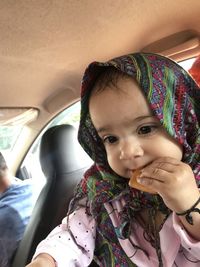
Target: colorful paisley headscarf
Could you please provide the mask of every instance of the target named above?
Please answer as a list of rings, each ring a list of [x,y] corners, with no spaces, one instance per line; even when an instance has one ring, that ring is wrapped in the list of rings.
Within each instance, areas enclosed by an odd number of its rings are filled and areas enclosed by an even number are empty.
[[[88,170],[78,186],[70,206],[69,213],[70,213],[79,206],[83,198],[87,199],[87,212],[95,218],[97,223],[97,232],[95,248],[95,260],[102,266],[112,267],[117,266],[135,266],[126,255],[121,248],[117,238],[127,239],[132,231],[131,222],[136,220],[138,214],[143,208],[148,209],[149,213],[149,225],[144,228],[144,235],[151,244],[155,247],[159,261],[159,266],[162,266],[162,260],[159,241],[159,234],[155,232],[153,237],[149,234],[148,229],[154,225],[156,212],[160,211],[167,216],[172,212],[165,205],[162,200],[158,195],[152,195],[133,189],[129,188],[127,180],[115,174],[110,168],[108,164],[104,147],[94,127],[90,117],[88,105],[90,94],[97,78],[107,67],[112,66],[132,77],[136,80],[146,97],[153,112],[170,135],[183,145],[183,161],[189,164],[193,170],[198,186],[200,183],[200,131],[199,127],[200,117],[200,90],[197,85],[191,77],[180,65],[165,57],[159,55],[148,53],[136,53],[116,58],[104,63],[96,62],[91,63],[86,70],[82,80],[81,103],[81,116],[78,137],[80,143],[84,149],[94,161],[94,165]],[[114,229],[111,221],[104,207],[103,203],[111,201],[121,197],[125,198],[127,204],[120,215],[121,223],[119,229]]]

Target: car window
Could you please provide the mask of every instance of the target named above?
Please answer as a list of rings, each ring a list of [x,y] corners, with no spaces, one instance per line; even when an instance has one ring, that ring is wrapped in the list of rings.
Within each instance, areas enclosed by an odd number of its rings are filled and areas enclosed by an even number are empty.
[[[16,140],[20,134],[22,130],[23,126],[19,125],[21,126],[1,126],[0,129],[0,151],[4,151],[5,154],[11,151],[14,145]]]
[[[179,62],[179,63],[185,70],[189,70],[192,66],[192,65],[194,62],[196,58],[195,57],[193,58]]]
[[[37,119],[38,114],[38,110],[34,108],[2,108],[1,106],[0,111],[0,150],[3,154],[9,166],[10,158],[11,154],[12,156],[12,151],[17,141],[22,133],[24,127],[29,123]]]

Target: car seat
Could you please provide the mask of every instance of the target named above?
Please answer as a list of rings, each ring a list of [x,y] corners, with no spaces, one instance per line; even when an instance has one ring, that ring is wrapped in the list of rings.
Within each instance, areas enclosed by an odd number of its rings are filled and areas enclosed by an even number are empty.
[[[92,161],[82,149],[77,140],[77,131],[72,125],[59,125],[48,129],[44,134],[41,140],[40,149],[40,161],[42,169],[46,178],[46,183],[41,192],[34,207],[33,212],[17,251],[13,260],[12,267],[20,267],[24,266],[31,261],[33,255],[37,245],[43,239],[44,239],[53,228],[61,223],[62,218],[66,216],[68,205],[73,193],[74,188],[82,177],[84,172],[92,163]],[[97,266],[94,262],[89,266]]]

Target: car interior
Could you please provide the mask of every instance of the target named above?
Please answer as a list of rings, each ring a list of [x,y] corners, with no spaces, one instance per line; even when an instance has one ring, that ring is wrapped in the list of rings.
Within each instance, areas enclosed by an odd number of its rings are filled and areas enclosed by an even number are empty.
[[[71,125],[64,124],[66,125],[59,125],[49,128],[42,137],[40,148],[40,160],[43,171],[47,181],[38,198],[28,225],[25,231],[24,236],[15,255],[14,261],[12,266],[25,266],[27,262],[30,262],[38,243],[47,236],[50,231],[57,226],[66,215],[66,212],[76,184],[78,183],[86,170],[90,166],[92,162],[91,160],[83,150],[76,139],[76,129]]]
[[[66,215],[68,206],[75,186],[92,162],[80,146],[77,140],[80,106],[80,89],[82,76],[89,63],[93,61],[105,61],[121,55],[140,51],[157,53],[171,58],[189,70],[195,60],[200,54],[200,1],[172,0],[87,0],[83,1],[59,0],[40,0],[36,1],[28,0],[8,1],[0,1],[0,31],[1,35],[0,50],[0,67],[1,71],[0,84],[0,150],[5,157],[10,169],[14,175],[22,180],[29,179],[34,180],[36,201],[33,212],[19,246],[13,258],[12,267],[22,267],[30,262],[37,245],[62,219]]]

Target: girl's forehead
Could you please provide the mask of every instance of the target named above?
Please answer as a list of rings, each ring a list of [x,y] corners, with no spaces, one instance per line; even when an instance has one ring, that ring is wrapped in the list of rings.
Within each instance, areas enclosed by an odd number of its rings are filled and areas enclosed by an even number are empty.
[[[91,92],[90,96],[94,94],[97,94],[106,91],[111,90],[112,93],[112,91],[115,93],[121,94],[125,93],[126,96],[127,94],[126,86],[131,87],[132,87],[133,91],[135,87],[141,88],[140,89],[140,90],[142,89],[138,83],[135,78],[128,75],[118,75],[118,77],[114,79],[109,81],[107,80],[105,80],[105,84],[103,79],[101,82],[98,81],[94,83],[93,87],[91,88]],[[119,72],[123,73],[122,71]],[[105,78],[108,79],[107,77]]]
[[[110,84],[106,86],[100,90],[99,91],[95,84],[90,95],[90,102],[94,99],[96,99],[96,101],[101,100],[108,101],[112,98],[113,101],[121,102],[125,101],[129,101],[136,102],[146,99],[146,98],[141,87],[138,84],[132,77],[125,78],[121,77],[123,78],[119,78],[115,84]],[[112,104],[111,100],[109,104]],[[146,104],[148,102],[145,100]]]
[[[117,87],[109,88],[111,87],[104,88],[104,90],[92,95],[90,100],[89,107],[90,115],[92,120],[94,124],[100,128],[113,122],[118,123],[127,124],[127,122],[131,122],[139,117],[151,116],[152,112],[146,99],[144,95],[139,87],[135,81],[131,79],[125,79],[127,80],[122,79],[119,83]]]

